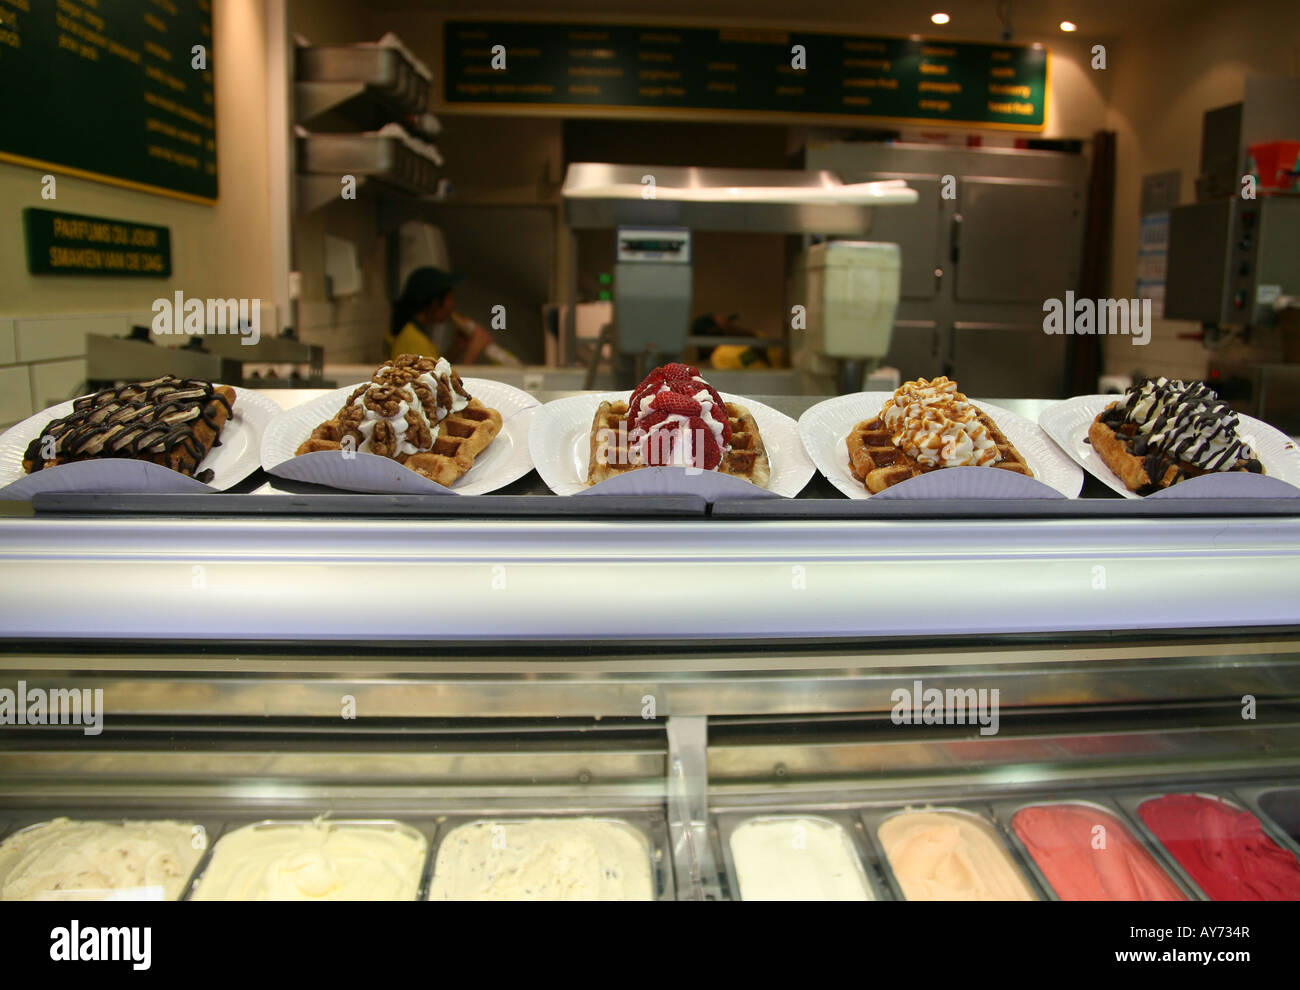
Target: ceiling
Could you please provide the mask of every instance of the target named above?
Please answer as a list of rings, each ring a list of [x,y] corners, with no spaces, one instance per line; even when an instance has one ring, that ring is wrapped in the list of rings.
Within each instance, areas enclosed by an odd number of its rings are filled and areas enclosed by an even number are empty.
[[[867,32],[920,33],[929,37],[996,41],[1002,28],[997,8],[1009,5],[1015,41],[1049,41],[1063,37],[1058,24],[1068,18],[1080,27],[1076,38],[1101,37],[1113,38],[1148,30],[1171,18],[1184,21],[1210,6],[1215,0],[1001,0],[875,0],[852,2],[839,0],[735,0],[658,0],[652,5],[642,0],[575,0],[570,6],[556,0],[367,0],[373,11],[426,11],[468,18],[499,13],[555,16],[558,10],[582,21],[598,21],[607,15],[624,19],[699,21],[724,23],[765,22],[775,27],[788,22],[792,27],[823,24]],[[930,13],[942,10],[951,16],[950,23],[941,27],[930,22]]]

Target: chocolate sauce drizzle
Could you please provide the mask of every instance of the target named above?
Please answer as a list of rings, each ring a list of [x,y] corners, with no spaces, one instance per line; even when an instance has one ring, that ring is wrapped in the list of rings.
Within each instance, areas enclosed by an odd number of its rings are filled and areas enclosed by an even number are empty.
[[[24,458],[34,471],[50,462],[42,456],[47,437],[53,438],[53,459],[62,462],[110,457],[153,459],[169,464],[171,454],[179,447],[182,459],[177,468],[181,473],[189,475],[208,452],[195,430],[200,422],[216,432],[221,428],[215,418],[218,402],[231,414],[231,406],[210,382],[166,376],[155,380],[109,388],[75,400],[72,413],[48,423],[40,435],[29,444]],[[205,482],[212,478],[211,470],[204,470],[196,479]]]
[[[1101,421],[1123,439],[1132,455],[1143,458],[1143,466],[1152,483],[1139,492],[1144,495],[1163,486],[1159,483],[1171,465],[1176,469],[1171,484],[1195,474],[1236,470],[1262,473],[1263,469],[1255,454],[1237,435],[1238,415],[1203,382],[1186,383],[1161,377],[1131,387],[1115,405],[1102,414]]]

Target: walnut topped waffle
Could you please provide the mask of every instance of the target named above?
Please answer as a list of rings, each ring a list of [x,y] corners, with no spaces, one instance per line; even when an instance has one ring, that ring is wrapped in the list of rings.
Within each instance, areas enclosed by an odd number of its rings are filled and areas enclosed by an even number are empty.
[[[167,375],[155,380],[109,388],[74,400],[72,413],[49,422],[24,452],[23,465],[27,474],[66,463],[105,458],[125,458],[153,462],[205,483],[214,475],[210,469],[195,473],[212,448],[219,444],[218,436],[231,415],[236,396],[233,387]]]
[[[502,415],[469,395],[457,373],[446,360],[406,354],[380,367],[370,381],[356,388],[333,419],[319,425],[295,452],[299,455],[316,451],[348,449],[391,458],[430,480],[447,487],[465,474],[502,429]]]
[[[1024,458],[986,414],[968,401],[955,382],[943,376],[928,381],[924,379],[908,382],[895,391],[876,417],[856,423],[846,439],[851,472],[873,494],[913,477],[939,469],[960,466],[994,467],[1034,477]]]
[[[733,475],[765,488],[770,481],[770,467],[764,444],[753,416],[744,405],[724,402],[716,390],[699,376],[697,368],[682,364],[670,364],[653,370],[635,389],[627,402],[601,402],[593,420],[587,482],[589,486],[632,470],[650,466],[681,466]]]
[[[1213,473],[1243,471],[1263,474],[1263,467],[1251,448],[1237,436],[1238,416],[1203,382],[1186,383],[1161,377],[1130,387],[1120,399],[1108,405],[1089,427],[1088,442],[1131,492],[1146,495],[1189,478]]]

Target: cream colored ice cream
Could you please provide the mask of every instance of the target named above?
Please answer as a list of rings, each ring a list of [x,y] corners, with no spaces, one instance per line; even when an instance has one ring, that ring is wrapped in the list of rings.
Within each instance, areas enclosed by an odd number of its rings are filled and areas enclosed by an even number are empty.
[[[410,900],[416,897],[427,846],[424,837],[403,828],[337,824],[319,820],[300,824],[245,826],[221,837],[194,895],[194,900],[296,900],[353,901]]]
[[[842,827],[831,821],[791,817],[775,819],[752,819],[741,824],[731,833],[730,846],[742,900],[759,901],[786,900],[859,901],[874,899],[848,835]]]
[[[101,899],[108,897],[176,900],[206,848],[206,835],[194,825],[172,821],[131,821],[121,822],[75,821],[59,818],[13,834],[0,847],[0,900]]]
[[[457,827],[444,838],[439,849],[428,899],[432,900],[651,900],[654,896],[649,852],[645,841],[631,826],[588,818],[556,818],[511,822],[474,822]]]
[[[1034,900],[1035,896],[1003,845],[990,828],[971,816],[942,812],[915,811],[901,813],[885,820],[878,828],[877,834],[889,863],[908,900],[940,900]]]

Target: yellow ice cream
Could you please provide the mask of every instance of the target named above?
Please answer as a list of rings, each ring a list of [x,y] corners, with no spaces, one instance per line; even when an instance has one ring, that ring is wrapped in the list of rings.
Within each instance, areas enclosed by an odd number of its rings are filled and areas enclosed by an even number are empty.
[[[1035,896],[1001,843],[989,828],[973,817],[952,813],[915,811],[892,816],[879,826],[877,833],[889,863],[907,899],[928,901],[941,900],[1034,900]]]
[[[333,900],[350,901],[411,900],[416,896],[427,845],[423,837],[403,829],[372,826],[338,825],[316,820],[309,823],[266,826],[246,826],[221,837],[194,895],[194,900]]]
[[[111,894],[127,898],[176,900],[206,847],[206,835],[194,825],[172,821],[137,821],[117,822],[75,821],[60,817],[14,834],[0,847],[0,900],[103,899]]]
[[[522,822],[475,822],[457,827],[440,843],[429,900],[653,900],[651,866],[646,843],[630,826],[587,818],[539,819]]]

